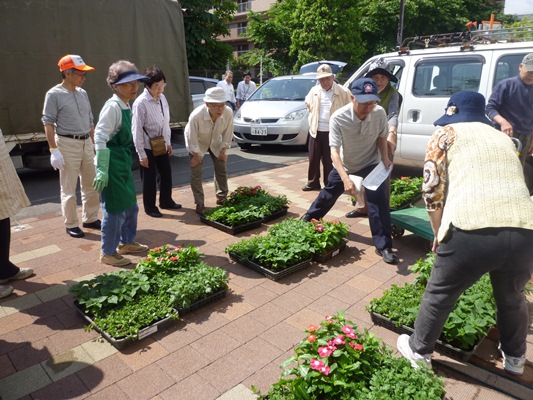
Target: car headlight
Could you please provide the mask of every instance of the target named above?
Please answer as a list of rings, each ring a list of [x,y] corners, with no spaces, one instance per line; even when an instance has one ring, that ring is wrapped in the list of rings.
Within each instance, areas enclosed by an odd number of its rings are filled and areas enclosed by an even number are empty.
[[[295,120],[293,121],[299,120],[305,117],[306,113],[306,109],[302,109],[300,110],[294,111],[288,114],[284,117],[286,121],[287,120]]]
[[[234,115],[234,120],[240,120],[241,118],[241,112],[239,109]]]

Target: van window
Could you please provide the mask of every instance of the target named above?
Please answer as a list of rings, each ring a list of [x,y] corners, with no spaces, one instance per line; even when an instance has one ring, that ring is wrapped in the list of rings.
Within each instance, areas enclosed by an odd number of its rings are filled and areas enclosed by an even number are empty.
[[[519,74],[519,66],[523,58],[527,53],[521,53],[519,54],[505,55],[499,58],[498,62],[497,62],[493,85],[491,86],[493,87],[499,82],[504,79],[515,76]]]
[[[453,58],[445,59],[428,59],[419,61],[415,68],[415,74],[413,88],[413,95],[421,97],[443,96],[447,97],[456,92],[462,90],[478,91],[480,83],[482,68],[484,61],[484,57],[474,57],[476,58],[458,59]]]

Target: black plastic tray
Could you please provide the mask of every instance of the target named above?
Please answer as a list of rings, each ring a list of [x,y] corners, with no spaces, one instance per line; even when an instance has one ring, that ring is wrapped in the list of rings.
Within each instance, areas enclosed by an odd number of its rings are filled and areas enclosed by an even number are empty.
[[[324,253],[316,254],[313,256],[313,260],[317,262],[322,263],[326,262],[339,254],[346,248],[347,242],[346,240],[342,240],[344,241],[338,246]]]
[[[260,219],[246,224],[233,227],[214,221],[208,219],[204,216],[200,214],[200,220],[204,223],[208,225],[216,228],[220,230],[229,234],[234,235],[242,232],[260,227],[262,225],[263,219]]]
[[[228,292],[228,288],[226,287],[215,292],[201,299],[194,301],[189,307],[183,308],[177,308],[179,315],[185,315],[194,311],[221,298],[225,297]]]
[[[446,355],[452,358],[458,359],[466,362],[476,350],[483,338],[469,351],[466,351],[455,347],[447,343],[442,342],[441,340],[437,340],[435,348],[439,353]],[[372,322],[375,324],[393,331],[400,334],[412,334],[415,330],[413,328],[403,325],[397,326],[394,321],[384,316],[370,311]]]
[[[288,208],[289,207],[283,207],[282,209],[273,213],[269,215],[264,216],[263,221],[263,223],[266,223],[278,218],[287,214]]]
[[[242,265],[255,271],[263,275],[272,280],[276,281],[295,272],[305,268],[309,266],[312,260],[311,258],[289,267],[279,271],[273,271],[256,263],[249,260],[244,260],[236,254],[230,251],[229,253],[230,258]]]

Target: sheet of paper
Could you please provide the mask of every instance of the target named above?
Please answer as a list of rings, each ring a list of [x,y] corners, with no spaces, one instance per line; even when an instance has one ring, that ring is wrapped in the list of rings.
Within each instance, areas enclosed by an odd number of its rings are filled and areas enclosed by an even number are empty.
[[[363,181],[363,185],[366,189],[374,191],[381,185],[388,176],[392,170],[391,167],[388,171],[384,166],[383,162],[380,162],[367,176]]]
[[[359,176],[351,174],[349,174],[349,178],[351,179],[355,186],[358,193],[361,189],[363,181],[363,178]]]

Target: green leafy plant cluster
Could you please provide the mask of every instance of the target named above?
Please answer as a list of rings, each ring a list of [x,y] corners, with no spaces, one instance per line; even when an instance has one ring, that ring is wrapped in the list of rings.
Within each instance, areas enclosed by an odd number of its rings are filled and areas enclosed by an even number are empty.
[[[270,195],[267,191],[258,186],[253,187],[241,186],[231,193],[221,206],[205,211],[203,216],[207,219],[232,227],[243,225],[260,219],[279,211],[288,206],[289,202],[285,195],[277,196]]]
[[[227,246],[225,253],[234,253],[242,259],[251,261],[271,270],[282,270],[310,258],[314,253],[323,253],[340,244],[348,234],[346,225],[338,221],[329,222],[315,220],[311,222],[289,218],[279,223],[271,226],[268,230],[267,235],[248,238]]]
[[[390,206],[391,209],[398,209],[420,198],[422,191],[423,177],[400,177],[402,178],[395,179],[391,181]]]
[[[178,319],[177,308],[188,308],[195,300],[200,300],[228,286],[227,273],[222,269],[209,266],[200,260],[201,254],[194,246],[178,247],[163,246],[150,250],[146,258],[140,261],[134,270],[123,270],[100,275],[90,280],[82,281],[72,286],[69,291],[74,294],[74,298],[98,327],[116,339],[136,336],[139,330],[157,321],[167,317]],[[95,328],[90,325],[88,329]]]
[[[254,386],[254,390],[263,400],[320,399],[342,400],[353,399],[441,399],[445,393],[442,380],[428,369],[413,369],[408,361],[393,355],[393,351],[367,330],[360,332],[354,323],[345,319],[344,313],[339,312],[335,315],[326,317],[319,326],[311,325],[305,330],[307,337],[294,347],[295,354],[282,363],[281,367],[283,371],[280,379],[272,385],[266,394],[261,394]]]
[[[486,335],[488,331],[496,322],[496,307],[489,275],[484,275],[482,278],[460,296],[443,328],[441,339],[451,345],[462,350],[469,351]],[[436,256],[430,252],[425,259],[420,259],[410,269],[414,272],[419,274],[414,283],[407,283],[403,286],[393,285],[383,293],[383,297],[372,299],[368,307],[368,311],[377,313],[390,319],[398,326],[404,326],[413,327],[427,282]]]

